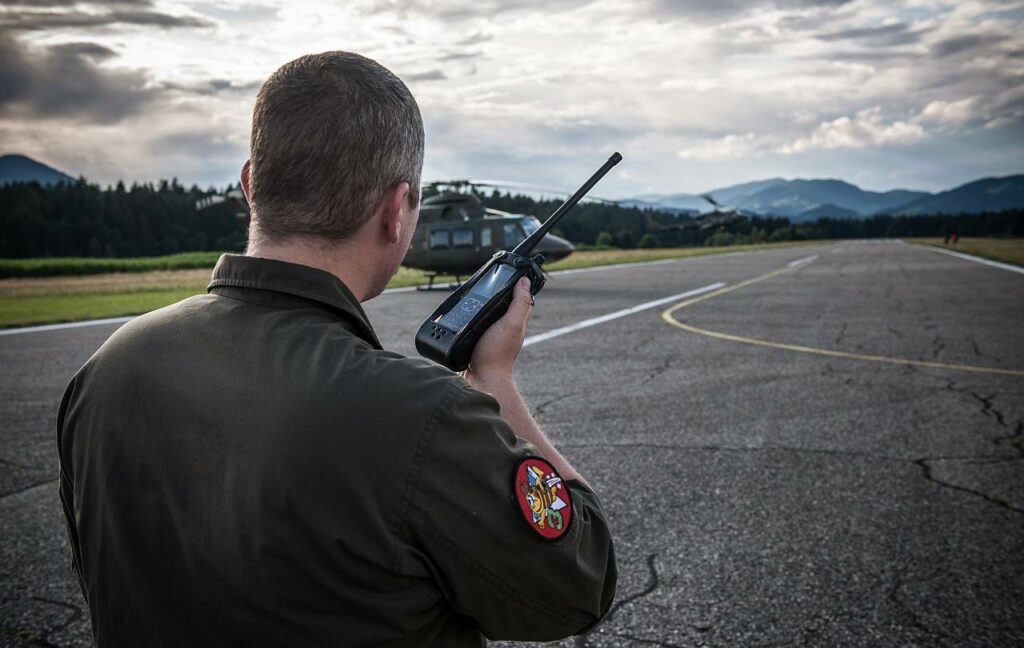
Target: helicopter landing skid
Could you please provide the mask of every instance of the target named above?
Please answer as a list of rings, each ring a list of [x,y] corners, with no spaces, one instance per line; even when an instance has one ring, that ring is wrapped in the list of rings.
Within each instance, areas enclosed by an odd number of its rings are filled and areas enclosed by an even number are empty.
[[[434,281],[438,275],[436,274],[428,275],[428,283],[426,286],[420,285],[416,286],[416,291],[428,291],[436,289],[447,290],[451,290],[462,285],[461,277],[457,274],[455,282],[449,282],[443,285],[434,286]]]

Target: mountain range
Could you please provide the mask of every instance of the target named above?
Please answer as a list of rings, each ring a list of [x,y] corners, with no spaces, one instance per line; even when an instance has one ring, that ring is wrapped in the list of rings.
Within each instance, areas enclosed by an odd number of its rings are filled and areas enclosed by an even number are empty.
[[[24,182],[35,181],[45,185],[57,184],[61,182],[72,183],[76,180],[72,177],[44,164],[23,155],[12,154],[0,156],[0,185],[16,182]]]
[[[722,187],[700,194],[646,194],[623,200],[619,204],[683,213],[706,212],[715,209],[705,197],[709,197],[726,209],[733,209],[765,216],[784,216],[795,222],[812,221],[822,217],[845,218],[862,218],[877,214],[905,215],[974,213],[1012,209],[1024,209],[1024,174],[981,179],[938,193],[932,193],[899,189],[882,192],[867,191],[845,181],[834,179],[789,179],[775,178]]]
[[[726,209],[733,209],[765,216],[783,216],[794,222],[812,221],[821,217],[844,218],[862,218],[877,214],[905,215],[974,213],[1012,209],[1024,209],[1024,174],[984,178],[941,192],[932,193],[899,189],[882,192],[867,191],[845,181],[834,179],[792,179],[772,178],[722,187],[700,194],[679,193],[641,195],[619,201],[621,205],[655,209],[676,213],[707,213],[715,208],[705,197],[709,197]],[[61,182],[75,182],[73,177],[23,155],[0,155],[0,184],[33,180],[46,185]]]

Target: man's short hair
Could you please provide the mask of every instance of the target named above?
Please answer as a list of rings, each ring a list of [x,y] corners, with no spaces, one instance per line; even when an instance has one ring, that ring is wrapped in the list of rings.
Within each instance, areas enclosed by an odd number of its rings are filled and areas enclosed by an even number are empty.
[[[298,236],[340,241],[349,237],[365,223],[385,193],[401,181],[410,183],[409,201],[414,208],[418,203],[424,147],[424,132],[419,109],[410,91],[396,75],[369,58],[341,50],[303,56],[283,65],[268,78],[257,95],[252,125],[250,187],[253,230],[249,234],[263,240],[284,240]]]

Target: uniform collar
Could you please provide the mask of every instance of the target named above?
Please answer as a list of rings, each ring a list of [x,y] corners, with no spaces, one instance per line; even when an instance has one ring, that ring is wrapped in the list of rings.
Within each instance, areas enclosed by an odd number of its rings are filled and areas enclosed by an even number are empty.
[[[232,254],[223,254],[218,261],[207,289],[211,292],[220,287],[262,290],[296,296],[322,304],[343,315],[354,325],[357,334],[378,349],[382,347],[357,298],[341,280],[331,273],[309,266],[269,259]]]

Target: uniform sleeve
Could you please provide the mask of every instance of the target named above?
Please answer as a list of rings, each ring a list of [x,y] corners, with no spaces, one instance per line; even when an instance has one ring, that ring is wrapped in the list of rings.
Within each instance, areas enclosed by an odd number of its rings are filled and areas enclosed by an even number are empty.
[[[556,540],[545,539],[532,528],[520,508],[515,493],[515,471],[523,459],[540,456],[534,447],[516,436],[501,415],[495,398],[461,384],[456,395],[425,431],[418,483],[406,522],[412,538],[449,605],[457,613],[473,619],[487,638],[548,641],[587,631],[607,612],[614,596],[617,578],[611,535],[597,495],[577,481],[567,482],[574,510],[567,530]]]
[[[59,494],[65,518],[67,536],[71,552],[71,568],[78,580],[84,598],[88,603],[89,597],[82,574],[80,545],[78,541],[77,520],[74,504],[74,488],[72,467],[70,461],[70,445],[72,440],[65,429],[67,414],[76,393],[80,377],[76,374],[66,389],[58,410],[56,435],[59,464]]]

